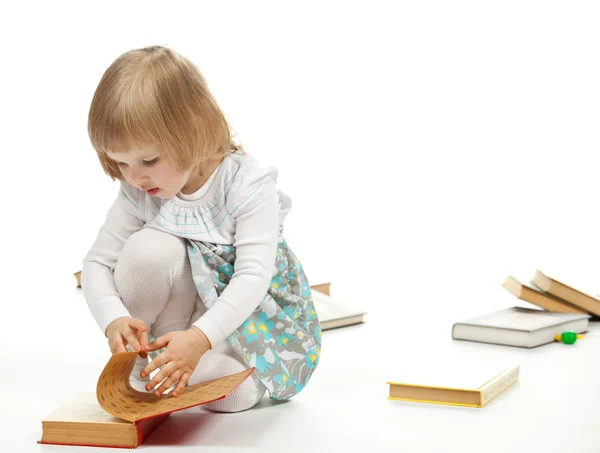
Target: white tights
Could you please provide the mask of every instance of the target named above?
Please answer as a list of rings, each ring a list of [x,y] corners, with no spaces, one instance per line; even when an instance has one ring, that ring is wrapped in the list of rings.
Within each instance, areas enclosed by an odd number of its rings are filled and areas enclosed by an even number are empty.
[[[155,338],[170,332],[189,328],[189,322],[196,305],[197,292],[193,281],[184,239],[150,228],[144,228],[131,236],[124,245],[115,268],[114,277],[118,293],[132,316],[141,319]],[[189,381],[189,385],[214,379],[245,370],[247,366],[225,341],[221,341],[204,354]],[[221,412],[239,412],[255,406],[267,390],[254,373],[226,398],[204,405],[209,409]],[[132,374],[131,383],[137,389],[143,391],[148,379],[142,380],[138,375],[147,363],[146,359],[138,358]]]

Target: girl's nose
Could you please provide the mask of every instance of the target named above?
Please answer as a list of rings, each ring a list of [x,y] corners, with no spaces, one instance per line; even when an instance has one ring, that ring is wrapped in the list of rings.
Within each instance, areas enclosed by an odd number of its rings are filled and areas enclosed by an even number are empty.
[[[144,169],[140,167],[134,167],[136,168],[131,168],[130,173],[131,180],[136,184],[140,184],[145,178]]]

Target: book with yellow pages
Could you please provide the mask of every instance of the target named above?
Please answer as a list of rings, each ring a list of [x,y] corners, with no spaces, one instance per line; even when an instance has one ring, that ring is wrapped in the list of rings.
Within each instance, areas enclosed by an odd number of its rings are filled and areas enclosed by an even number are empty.
[[[123,448],[136,448],[161,424],[174,412],[209,403],[226,397],[251,375],[255,368],[238,373],[186,387],[176,398],[166,394],[157,397],[152,393],[139,392],[133,389],[128,380],[138,356],[136,352],[113,353],[97,381],[96,393],[86,392],[78,394],[42,420],[42,436],[38,443],[43,444],[50,444]]]
[[[571,304],[572,305],[596,317],[600,317],[600,297],[590,292],[584,292],[583,288],[577,287],[572,283],[567,284],[564,280],[560,280],[555,276],[541,271],[537,269],[533,279],[532,283],[544,291]]]
[[[577,307],[562,299],[556,297],[542,290],[529,281],[509,275],[501,286],[518,298],[552,312],[570,313],[579,314],[586,314],[586,311]]]
[[[407,372],[400,376],[401,380],[389,382],[389,394],[388,399],[415,402],[481,408],[501,394],[519,379],[520,365],[503,366],[478,364],[476,368],[452,366],[452,370],[461,370],[461,372],[455,373],[439,370],[426,373],[420,372],[421,376],[410,376],[414,373]]]

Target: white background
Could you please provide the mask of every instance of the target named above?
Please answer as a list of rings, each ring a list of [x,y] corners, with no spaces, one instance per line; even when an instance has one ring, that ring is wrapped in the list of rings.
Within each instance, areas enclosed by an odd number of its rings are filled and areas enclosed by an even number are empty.
[[[2,215],[0,245],[3,257],[0,375],[3,408],[0,441],[14,451],[44,449],[36,445],[40,419],[77,391],[91,390],[109,351],[73,279],[118,189],[103,173],[87,138],[87,109],[102,73],[118,55],[133,48],[156,44],[170,46],[196,63],[249,154],[279,169],[279,187],[293,198],[294,208],[286,223],[288,241],[305,266],[311,283],[333,280],[335,294],[359,302],[369,311],[370,330],[349,330],[329,334],[341,351],[351,351],[359,341],[378,351],[387,368],[420,350],[434,361],[448,342],[453,321],[517,303],[499,284],[513,271],[529,279],[538,267],[585,279],[590,291],[600,290],[597,165],[600,140],[600,6],[592,1],[320,2],[5,2],[0,8],[0,103]],[[367,377],[368,358],[343,355]],[[583,449],[593,444],[587,424],[578,435]],[[306,391],[304,410],[323,405]]]

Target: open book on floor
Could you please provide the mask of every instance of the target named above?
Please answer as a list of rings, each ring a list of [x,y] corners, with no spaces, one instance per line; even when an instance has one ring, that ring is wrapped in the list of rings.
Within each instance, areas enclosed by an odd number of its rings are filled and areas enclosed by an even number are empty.
[[[129,377],[133,369],[138,352],[125,352],[112,355],[100,376],[97,384],[96,393],[80,393],[42,420],[42,436],[39,444],[50,444],[134,448],[140,445],[171,413],[225,398],[247,378],[252,374],[254,368],[238,373],[187,387],[176,398],[167,394],[157,397],[152,393],[145,393],[134,390],[129,383]]]
[[[330,294],[331,283],[316,284],[311,286],[313,301],[321,326],[321,331],[347,326],[359,324],[364,322],[364,318],[367,312],[356,304],[346,300],[339,300]],[[81,270],[73,274],[76,279],[78,289],[81,285]]]
[[[521,307],[513,307],[497,311],[456,323],[452,326],[452,338],[456,340],[462,340],[528,348],[532,348],[554,342],[555,336],[567,331],[574,331],[579,334],[587,331],[590,315],[585,314],[559,313]]]

